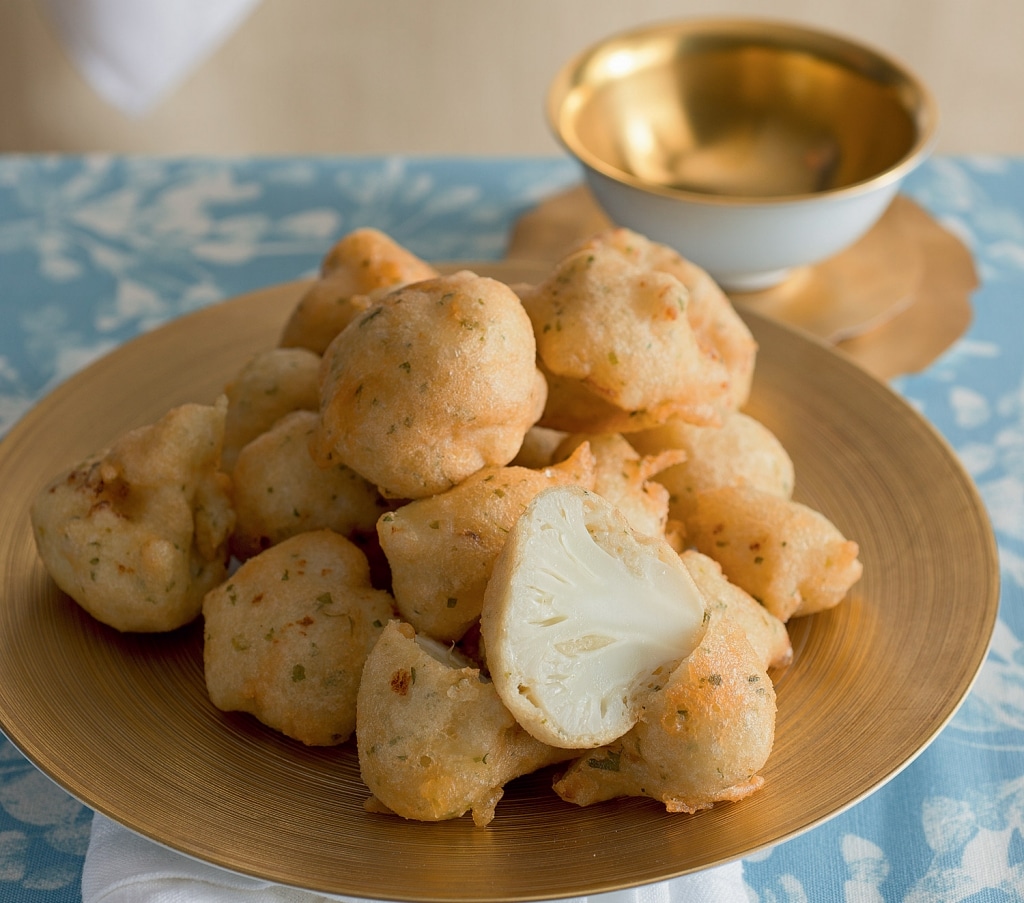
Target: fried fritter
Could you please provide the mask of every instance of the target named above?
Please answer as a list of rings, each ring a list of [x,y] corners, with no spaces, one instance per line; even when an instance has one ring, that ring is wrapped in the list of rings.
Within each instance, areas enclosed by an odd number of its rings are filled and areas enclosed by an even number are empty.
[[[723,801],[735,801],[750,795],[764,785],[759,772],[766,762],[774,743],[776,708],[774,687],[742,630],[728,618],[712,619],[700,645],[674,669],[664,686],[649,693],[637,724],[618,740],[579,757],[553,787],[562,800],[584,806],[618,797],[642,796],[661,801],[669,812],[693,813]]]
[[[222,467],[228,474],[232,471],[239,453],[246,444],[270,428],[282,416],[296,410],[317,410],[319,401],[318,386],[320,356],[302,348],[266,350],[253,357],[226,388],[225,393],[228,399]]]
[[[228,560],[227,547],[234,520],[229,494],[229,479],[218,470],[227,403],[222,397],[215,406],[188,404],[172,409],[157,422],[126,433],[108,449],[53,480],[35,497],[30,516],[39,555],[56,584],[96,619],[127,633],[170,631],[190,622],[199,614],[204,593],[225,578]]]
[[[284,327],[279,343],[283,347],[305,347],[321,355],[333,339],[351,320],[365,312],[381,293],[409,283],[437,277],[438,273],[435,268],[420,259],[382,232],[371,228],[359,228],[345,235],[328,252],[322,261],[319,277],[303,294]]]
[[[507,783],[514,778],[564,760],[575,753],[546,746],[526,733],[502,704],[492,684],[482,679],[478,670],[456,660],[439,644],[417,637],[411,625],[394,621],[388,625],[366,662],[358,697],[356,737],[361,776],[374,797],[367,805],[371,811],[388,811],[408,819],[435,821],[457,818],[470,811],[477,826],[484,826],[492,820]]]
[[[545,371],[568,384],[565,388],[576,390],[561,399],[562,382],[551,383],[551,401],[541,425],[570,431],[591,432],[630,431],[677,415],[698,422],[712,422],[727,385],[727,374],[717,361],[702,352],[686,317],[687,291],[674,276],[639,269],[612,247],[595,247],[578,251],[562,261],[548,279],[522,296],[537,336],[538,352]],[[585,421],[603,407],[612,408],[600,422],[590,424]],[[588,411],[579,403],[590,396],[595,402]]]
[[[270,429],[247,444],[239,454],[232,476],[234,505],[237,519],[231,542],[232,553],[244,560],[291,536],[317,529],[328,528],[361,545],[367,537],[376,538],[376,523],[379,516],[390,507],[372,484],[346,466],[339,464],[326,468],[319,467],[310,456],[309,443],[316,429],[318,415],[312,411],[300,410],[286,415]]]
[[[724,486],[746,483],[783,498],[792,496],[795,479],[793,462],[778,438],[760,422],[743,412],[727,412],[718,426],[700,426],[676,420],[652,429],[630,434],[629,441],[641,453],[651,455],[670,449],[680,450],[685,453],[683,461],[659,472],[653,479],[667,488],[670,494],[669,515],[682,523],[691,514],[698,495],[702,492]]]
[[[781,621],[831,608],[840,603],[862,574],[858,543],[845,538],[836,526],[821,513],[800,503],[742,484],[702,492],[686,524],[687,538],[700,551],[718,561],[728,579],[745,590]]]
[[[675,417],[698,423],[716,423],[730,391],[730,374],[715,349],[700,341],[687,315],[691,294],[675,275],[639,265],[629,250],[611,242],[594,240],[564,258],[543,282],[520,293],[533,325],[541,364],[551,387],[542,425],[572,432],[630,432],[655,425]]]
[[[313,456],[323,467],[342,462],[374,483],[387,497],[413,499],[444,492],[485,466],[504,466],[517,455],[527,431],[540,417],[546,396],[546,384],[536,365],[536,346],[530,323],[516,295],[502,283],[466,271],[416,284],[392,292],[345,329],[325,353],[321,376],[320,422]]]
[[[244,563],[225,583],[209,592],[204,599],[204,672],[210,700],[221,710],[248,712],[266,725],[308,745],[334,745],[348,740],[356,724],[356,697],[365,659],[394,612],[389,594],[371,587],[367,559],[356,546],[328,529],[293,536]]]
[[[706,271],[668,246],[651,240],[629,229],[617,228],[599,234],[584,243],[582,247],[613,246],[640,267],[674,275],[688,291],[687,317],[702,348],[709,354],[721,360],[729,373],[729,387],[722,401],[727,409],[738,410],[748,401],[755,367],[757,346],[752,334],[724,292]]]
[[[531,500],[546,487],[571,483],[588,487],[593,484],[594,461],[588,446],[581,446],[573,456],[560,464],[539,470],[511,466],[483,469],[447,492],[412,502],[382,516],[377,525],[380,543],[390,565],[393,591],[400,614],[418,631],[438,641],[458,641],[480,616],[484,592],[496,558],[514,524]]]

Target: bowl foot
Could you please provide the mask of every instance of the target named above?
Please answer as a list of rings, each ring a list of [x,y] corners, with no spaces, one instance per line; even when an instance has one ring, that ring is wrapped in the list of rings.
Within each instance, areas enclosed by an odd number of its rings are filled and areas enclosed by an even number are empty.
[[[718,274],[712,272],[710,274],[725,292],[751,292],[762,291],[776,286],[786,280],[792,272],[791,267],[750,273]]]

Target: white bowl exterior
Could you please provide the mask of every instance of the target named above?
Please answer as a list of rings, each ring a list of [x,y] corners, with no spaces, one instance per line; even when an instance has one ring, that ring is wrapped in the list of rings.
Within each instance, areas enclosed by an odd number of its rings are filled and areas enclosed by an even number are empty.
[[[614,180],[588,167],[583,167],[587,181],[598,202],[614,223],[669,246],[704,269],[726,290],[762,290],[782,280],[791,268],[817,263],[845,249],[864,235],[879,219],[896,195],[902,180],[896,179],[868,190],[844,192],[831,196],[814,196],[787,202],[778,201],[742,203],[691,200],[650,193]]]

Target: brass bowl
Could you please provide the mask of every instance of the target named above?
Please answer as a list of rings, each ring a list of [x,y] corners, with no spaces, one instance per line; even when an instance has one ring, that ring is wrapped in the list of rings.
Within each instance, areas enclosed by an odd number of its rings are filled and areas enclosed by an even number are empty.
[[[610,37],[571,59],[555,77],[548,93],[547,115],[557,137],[581,163],[594,194],[614,222],[671,245],[707,270],[728,288],[763,288],[783,278],[791,267],[820,261],[850,245],[879,219],[905,177],[929,155],[936,137],[937,109],[928,88],[903,66],[873,50],[845,38],[801,26],[771,21],[715,19],[656,24]]]

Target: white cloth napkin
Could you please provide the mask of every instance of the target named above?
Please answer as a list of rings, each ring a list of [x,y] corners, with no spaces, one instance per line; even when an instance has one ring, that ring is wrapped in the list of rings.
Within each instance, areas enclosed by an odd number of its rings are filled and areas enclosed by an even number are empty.
[[[233,874],[169,850],[139,836],[101,815],[95,814],[82,879],[82,903],[324,903],[337,900],[364,903],[345,897],[328,897]],[[737,862],[657,884],[629,890],[573,899],[562,903],[745,903],[747,899],[741,861]]]
[[[95,91],[108,102],[129,115],[142,115],[151,109],[232,33],[255,6],[258,0],[41,0],[59,38],[73,62]]]

